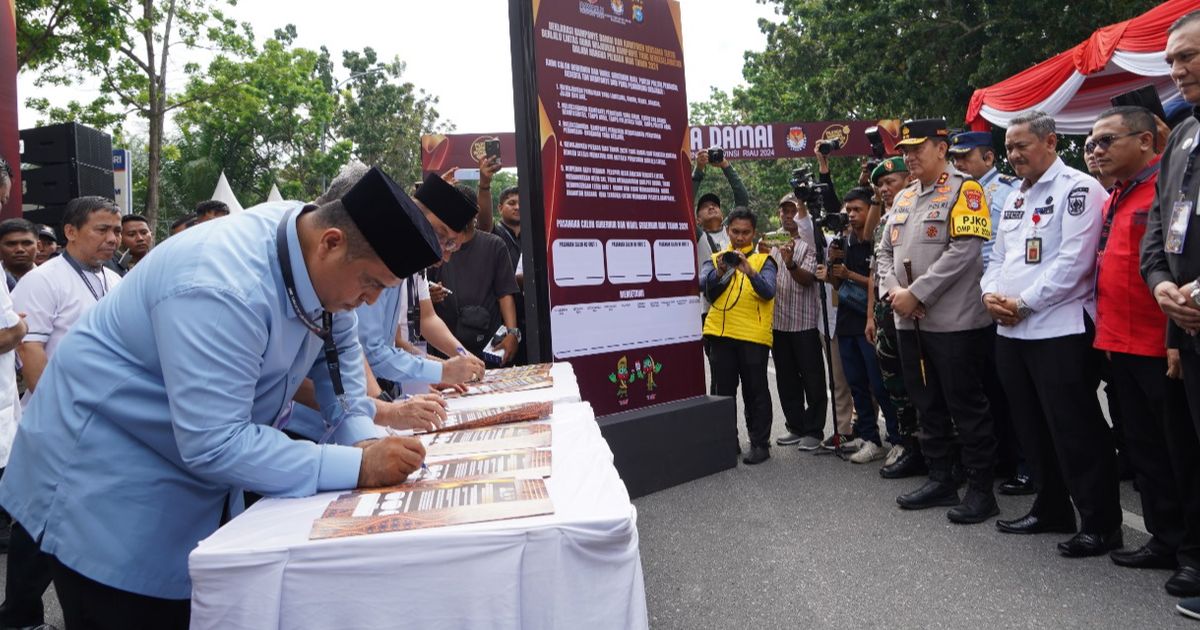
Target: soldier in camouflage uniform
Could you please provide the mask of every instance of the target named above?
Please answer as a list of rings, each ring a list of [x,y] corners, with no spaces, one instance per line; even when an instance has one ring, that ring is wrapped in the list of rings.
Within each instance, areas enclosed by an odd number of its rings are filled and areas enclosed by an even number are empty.
[[[873,303],[869,307],[874,317],[867,325],[867,338],[874,343],[884,386],[898,416],[898,432],[902,441],[891,449],[880,472],[881,477],[893,479],[922,475],[927,471],[917,438],[918,422],[916,409],[910,402],[901,371],[898,340],[892,307],[888,301],[878,298],[878,272],[873,263],[868,300]],[[876,190],[876,198],[872,200],[871,219],[878,220],[873,239],[877,249],[882,240],[885,222],[874,217],[877,212],[890,210],[896,196],[908,183],[908,170],[901,157],[892,157],[879,164],[871,173],[871,181]]]

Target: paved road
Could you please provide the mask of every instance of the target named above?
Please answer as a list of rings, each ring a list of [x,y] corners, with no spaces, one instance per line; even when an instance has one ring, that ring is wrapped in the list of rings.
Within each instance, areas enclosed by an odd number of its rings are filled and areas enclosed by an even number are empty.
[[[745,466],[635,500],[651,627],[656,629],[757,628],[1057,628],[1200,628],[1173,611],[1176,601],[1162,590],[1168,571],[1122,569],[1105,558],[1069,559],[1059,557],[1053,545],[1067,536],[1053,534],[1027,537],[998,534],[991,522],[965,527],[947,522],[942,509],[906,513],[895,506],[895,496],[919,485],[919,480],[882,480],[877,473],[880,463],[861,465],[775,446],[770,461],[755,467]],[[1136,494],[1127,482],[1122,488],[1127,546],[1145,543]],[[1026,514],[1031,497],[1000,497],[1003,518]],[[775,434],[784,433],[776,395]]]
[[[647,599],[653,629],[799,628],[912,629],[1017,628],[1078,629],[1200,628],[1173,612],[1175,601],[1161,589],[1169,571],[1119,569],[1105,558],[1075,560],[1058,557],[1053,545],[1065,536],[1014,537],[997,533],[991,523],[964,527],[949,523],[940,509],[915,513],[898,510],[894,496],[919,485],[917,480],[883,480],[877,476],[878,462],[862,466],[775,446],[771,460],[756,467],[743,466],[636,500]],[[1126,482],[1123,488],[1127,546],[1145,542],[1136,495]],[[1015,517],[1028,511],[1029,497],[1000,497],[1002,517]],[[46,596],[48,622],[63,627],[52,589]],[[772,377],[776,434],[784,433]],[[6,556],[0,556],[0,586],[6,572]]]

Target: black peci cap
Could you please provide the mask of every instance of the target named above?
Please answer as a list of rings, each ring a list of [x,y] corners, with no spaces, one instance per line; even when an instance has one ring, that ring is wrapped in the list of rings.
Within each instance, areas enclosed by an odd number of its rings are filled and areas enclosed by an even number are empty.
[[[460,232],[477,216],[478,206],[465,196],[456,188],[445,181],[436,173],[429,173],[413,196],[433,213],[453,231]]]
[[[442,256],[441,248],[436,234],[418,206],[401,188],[398,184],[377,167],[373,167],[340,199],[341,203],[373,250],[395,276],[405,278],[437,262]]]

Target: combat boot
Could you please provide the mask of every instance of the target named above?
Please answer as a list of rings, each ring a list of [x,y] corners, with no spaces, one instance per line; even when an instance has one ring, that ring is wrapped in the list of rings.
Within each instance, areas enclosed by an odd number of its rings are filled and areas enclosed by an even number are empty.
[[[968,484],[968,488],[961,503],[947,512],[947,518],[952,522],[960,524],[973,524],[983,522],[996,515],[1000,512],[992,490],[993,476],[991,469],[965,468]]]
[[[929,468],[929,479],[925,484],[916,490],[897,497],[897,502],[902,509],[916,510],[939,506],[955,506],[960,502],[956,485],[952,482],[948,462],[937,462],[929,461],[927,464]]]
[[[904,451],[896,461],[880,468],[879,473],[882,478],[889,479],[898,479],[923,475],[927,474],[928,470],[917,439],[913,437],[907,437],[904,442]]]

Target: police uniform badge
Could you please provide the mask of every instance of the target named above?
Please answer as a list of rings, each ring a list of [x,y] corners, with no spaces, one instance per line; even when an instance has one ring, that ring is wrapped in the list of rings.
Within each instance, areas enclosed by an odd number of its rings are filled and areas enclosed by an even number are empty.
[[[979,191],[971,189],[967,189],[963,191],[968,209],[973,211],[977,211],[981,209],[983,196]]]
[[[949,177],[949,172],[943,172],[940,177],[936,181],[936,185],[940,186],[944,184],[948,181]]]
[[[1014,204],[1014,209],[1019,209],[1023,207],[1024,203],[1024,196],[1020,196],[1015,199]]]
[[[1086,202],[1088,189],[1085,187],[1078,187],[1071,190],[1067,199],[1067,206],[1068,214],[1072,216],[1081,216],[1086,210]]]
[[[890,235],[890,240],[893,247],[897,246],[900,242],[901,228],[895,225],[891,228]]]

